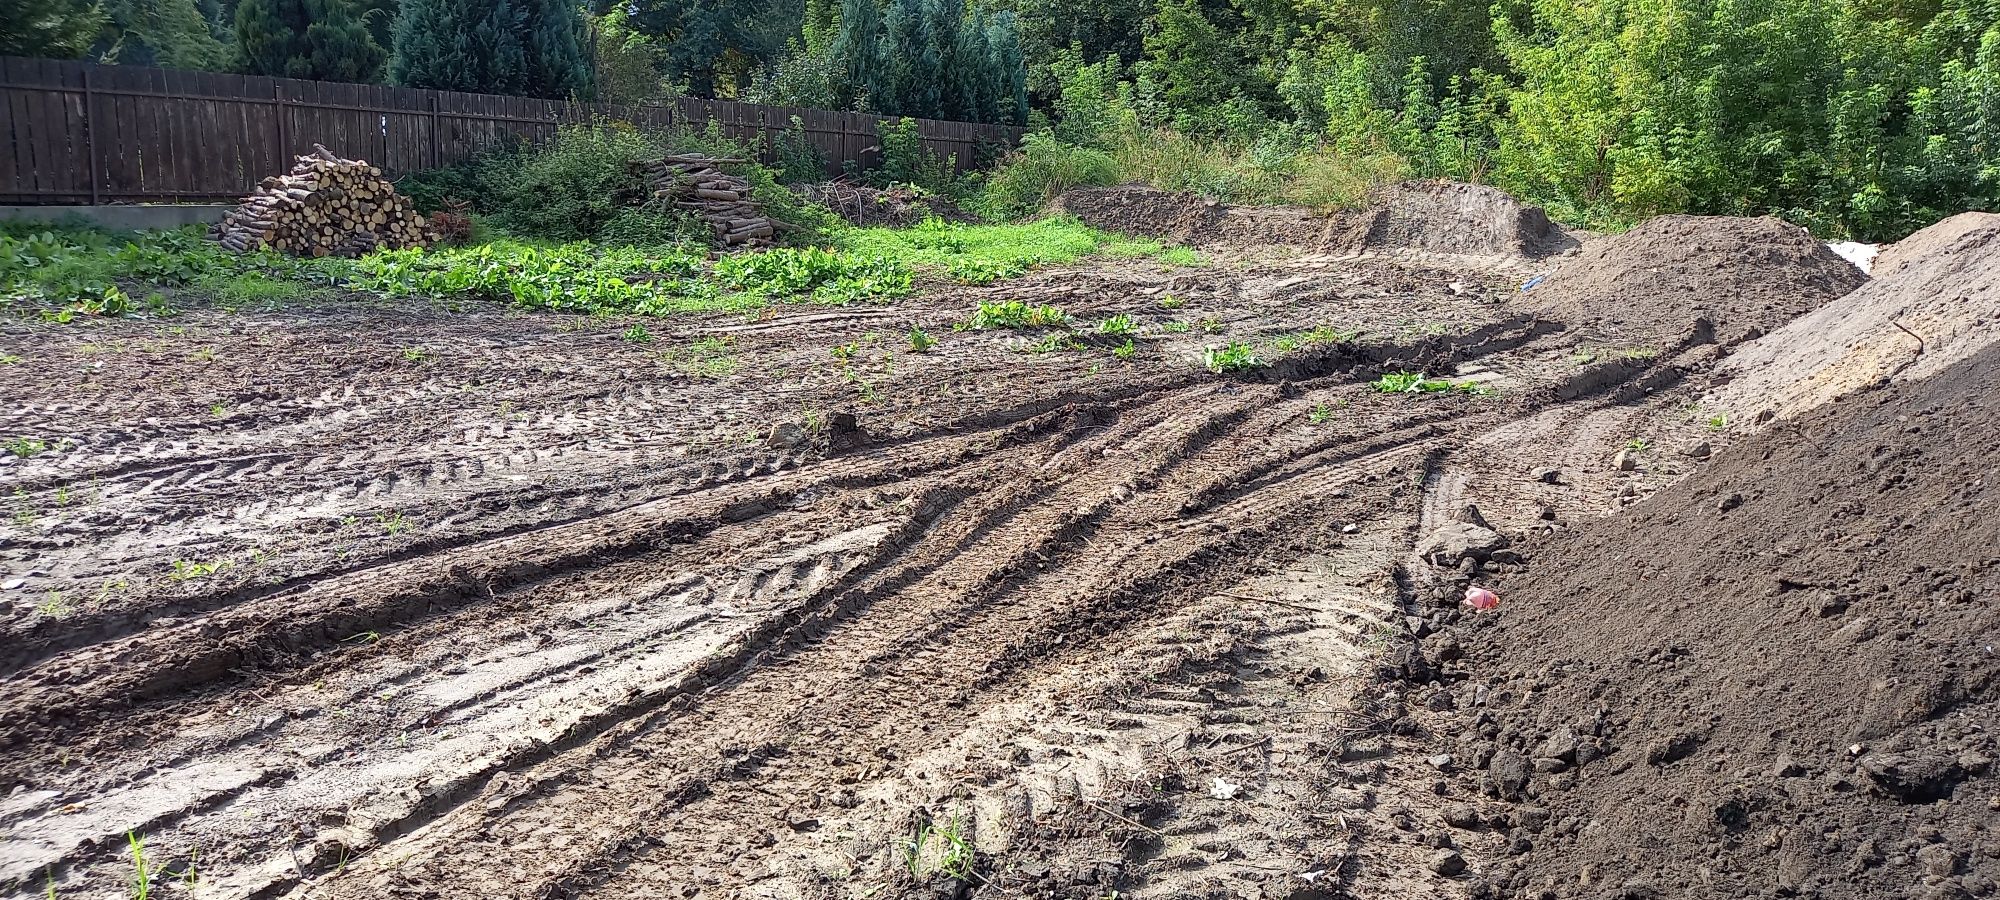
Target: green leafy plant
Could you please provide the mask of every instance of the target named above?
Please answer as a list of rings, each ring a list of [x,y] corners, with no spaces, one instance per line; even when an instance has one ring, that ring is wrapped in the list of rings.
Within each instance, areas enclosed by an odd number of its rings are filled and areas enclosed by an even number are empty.
[[[173,562],[169,578],[175,581],[189,581],[214,575],[229,569],[231,564],[228,560],[220,560],[204,562],[192,562],[182,559],[178,559]]]
[[[1101,334],[1111,336],[1129,336],[1137,333],[1137,327],[1131,316],[1124,314],[1118,314],[1103,320],[1099,325],[1097,330]]]
[[[936,346],[937,342],[930,334],[920,327],[912,326],[907,335],[907,343],[910,350],[915,353],[924,353]]]
[[[1192,327],[1190,323],[1178,320],[1172,320],[1161,324],[1161,331],[1168,333],[1187,333],[1191,331]]]
[[[960,882],[968,884],[980,879],[976,871],[977,855],[966,836],[961,822],[956,819],[942,825],[931,822],[921,822],[906,848],[905,861],[912,878],[922,879],[933,873],[940,873]]]
[[[1135,358],[1137,350],[1134,340],[1129,338],[1121,344],[1114,348],[1112,352],[1115,358],[1121,361],[1129,361]]]
[[[1322,424],[1330,420],[1333,415],[1333,409],[1326,404],[1322,403],[1315,406],[1308,414],[1308,419],[1311,424]]]
[[[741,363],[734,353],[735,338],[730,336],[700,338],[670,355],[669,360],[682,372],[704,378],[720,378],[734,373]]]
[[[1262,367],[1266,365],[1265,361],[1256,355],[1248,344],[1237,342],[1221,345],[1212,345],[1204,349],[1202,359],[1204,367],[1217,374],[1245,371]]]
[[[7,441],[4,445],[5,450],[19,458],[33,457],[49,450],[50,446],[48,442],[42,439],[26,437],[17,437]]]
[[[1456,382],[1446,379],[1431,379],[1421,373],[1403,371],[1384,374],[1369,386],[1376,391],[1383,393],[1449,393],[1486,394],[1492,391],[1471,381]]]
[[[1066,312],[1053,305],[1033,305],[1017,300],[1002,301],[982,301],[976,311],[961,327],[968,329],[1059,327],[1066,326],[1070,320]]]
[[[652,334],[641,324],[635,323],[621,332],[621,338],[627,342],[636,343],[650,343],[653,339]]]
[[[150,900],[153,882],[159,871],[159,866],[148,861],[143,839],[134,832],[128,832],[128,846],[132,861],[134,871],[128,882],[130,900]]]
[[[1162,296],[1158,303],[1164,309],[1178,309],[1186,306],[1186,300],[1171,293],[1167,293]]]

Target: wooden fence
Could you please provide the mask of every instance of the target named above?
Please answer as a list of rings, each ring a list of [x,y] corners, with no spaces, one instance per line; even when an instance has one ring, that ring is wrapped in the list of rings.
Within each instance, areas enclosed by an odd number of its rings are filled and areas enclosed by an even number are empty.
[[[364,158],[394,175],[449,164],[505,139],[544,140],[561,124],[607,116],[649,128],[715,122],[731,138],[756,142],[770,162],[774,138],[797,119],[834,174],[848,163],[871,165],[883,116],[694,99],[637,107],[575,103],[516,97],[7,57],[0,57],[0,204],[92,204],[112,202],[186,202],[236,198],[267,176],[289,169],[291,158],[318,143],[347,158]],[[984,153],[1019,142],[1023,128],[918,119],[927,149],[956,157],[962,170]]]

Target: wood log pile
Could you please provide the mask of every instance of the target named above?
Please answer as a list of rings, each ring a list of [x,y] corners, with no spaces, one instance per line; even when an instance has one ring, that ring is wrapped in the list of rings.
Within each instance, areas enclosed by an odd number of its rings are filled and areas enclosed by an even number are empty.
[[[382,176],[382,171],[363,160],[342,159],[316,143],[311,154],[299,156],[289,174],[266,178],[258,188],[211,230],[211,236],[225,248],[239,253],[266,247],[295,254],[314,256],[357,256],[379,247],[398,248],[432,245],[436,238],[425,217]]]
[[[691,212],[711,227],[716,244],[726,248],[743,248],[771,246],[779,230],[788,230],[794,227],[768,216],[751,197],[751,185],[745,177],[725,173],[720,166],[746,162],[698,154],[677,154],[646,164],[644,173],[651,187],[653,200],[667,207]]]

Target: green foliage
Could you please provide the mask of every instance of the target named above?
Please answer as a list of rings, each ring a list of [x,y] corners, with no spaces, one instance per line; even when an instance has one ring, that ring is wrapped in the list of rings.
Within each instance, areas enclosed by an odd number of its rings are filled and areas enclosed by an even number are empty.
[[[787,127],[773,138],[773,151],[777,159],[776,176],[779,181],[786,184],[814,182],[824,179],[827,173],[827,160],[805,133],[803,120],[798,116],[792,116]]]
[[[968,330],[1001,328],[1063,327],[1068,325],[1069,317],[1061,308],[1051,305],[1031,305],[1019,300],[1003,301],[982,301],[975,312],[961,327]]]
[[[128,65],[143,65],[217,71],[227,69],[233,61],[234,52],[217,38],[192,0],[110,0],[102,6],[107,18],[96,52],[100,61]]]
[[[560,127],[553,139],[532,153],[523,154],[502,170],[493,170],[497,183],[493,187],[500,204],[495,211],[495,223],[516,234],[558,240],[572,240],[594,237],[623,210],[645,196],[646,185],[635,164],[661,156],[660,142],[624,124],[601,123]]]
[[[1253,351],[1247,343],[1231,342],[1223,345],[1210,345],[1203,350],[1202,360],[1204,367],[1217,374],[1245,371],[1264,367],[1267,363]]]
[[[1111,156],[1097,149],[1064,143],[1047,134],[1033,133],[1028,135],[1019,149],[1010,154],[988,179],[976,202],[981,211],[996,219],[1014,219],[1032,215],[1063,192],[1078,186],[1110,186],[1120,182],[1120,169]]]
[[[930,334],[920,327],[913,326],[907,334],[907,343],[912,353],[926,353],[936,345],[937,341]]]
[[[681,244],[705,247],[712,239],[711,228],[691,213],[679,210],[665,211],[653,206],[620,208],[599,230],[596,236],[599,241],[609,246],[651,246]]]
[[[1446,379],[1432,379],[1421,373],[1401,371],[1384,374],[1369,386],[1379,393],[1445,393],[1488,394],[1490,390],[1470,381],[1456,382]]]
[[[943,825],[927,822],[919,825],[905,852],[906,864],[913,878],[923,879],[934,873],[942,874],[961,883],[970,884],[979,879],[976,852],[964,834],[963,825],[956,819]]]
[[[1097,329],[1100,334],[1111,336],[1129,336],[1137,333],[1137,327],[1131,316],[1124,314],[1116,314],[1102,321]]]
[[[764,295],[810,294],[815,302],[842,305],[861,300],[885,298],[907,294],[913,286],[910,270],[892,259],[874,255],[836,253],[816,248],[782,249],[727,256],[715,262],[714,275],[722,284],[735,290]]]
[[[840,235],[840,244],[850,251],[879,255],[901,260],[910,265],[939,270],[974,284],[1012,277],[1038,265],[1065,263],[1088,257],[1130,257],[1157,254],[1161,249],[1157,243],[1125,238],[1089,228],[1071,217],[1051,217],[1017,225],[963,225],[931,219],[907,229],[871,228],[848,230]]]
[[[629,105],[669,99],[680,93],[662,74],[661,65],[666,51],[660,39],[633,26],[627,5],[615,5],[592,22],[595,41],[594,76],[597,99],[602,102]]]
[[[55,58],[77,58],[87,53],[106,22],[106,17],[100,5],[89,0],[0,0],[0,20],[8,24],[0,30],[0,55]]]
[[[667,76],[676,83],[684,83],[691,94],[707,97],[732,95],[749,87],[757,70],[783,47],[785,38],[800,28],[799,4],[759,2],[755,0],[645,0],[633,4],[635,25],[646,33],[672,37],[666,44],[663,67]]]
[[[909,184],[935,195],[957,196],[964,192],[955,171],[955,157],[940,157],[923,146],[919,123],[915,119],[904,118],[891,123],[885,122],[878,126],[879,141],[882,152],[882,165],[873,175],[880,184]]]
[[[351,0],[244,0],[236,7],[235,30],[238,51],[247,70],[253,74],[305,79],[359,82],[375,81],[383,64],[384,52],[374,39]]]
[[[395,25],[387,70],[390,83],[406,86],[563,99],[593,96],[592,63],[587,47],[586,25],[579,7],[560,0],[505,0],[495,3],[471,3],[466,0],[403,0]]]

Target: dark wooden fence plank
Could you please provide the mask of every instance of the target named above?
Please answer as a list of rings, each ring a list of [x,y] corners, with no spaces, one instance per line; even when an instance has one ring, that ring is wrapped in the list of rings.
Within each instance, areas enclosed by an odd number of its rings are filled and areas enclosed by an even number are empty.
[[[318,142],[345,156],[365,159],[393,176],[463,160],[498,144],[547,140],[560,125],[615,119],[649,129],[715,127],[721,135],[748,145],[766,162],[776,162],[778,141],[797,118],[805,138],[824,158],[829,174],[879,164],[878,129],[890,119],[855,113],[683,98],[640,107],[122,66],[0,57],[0,203],[4,204],[232,200],[250,191],[261,178],[289,169],[293,158]],[[919,119],[923,145],[932,152],[953,157],[960,170],[971,167],[985,144],[1018,144],[1023,128]]]

